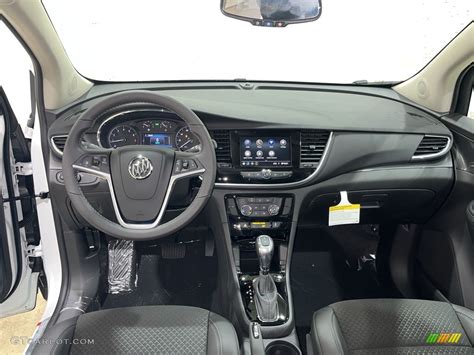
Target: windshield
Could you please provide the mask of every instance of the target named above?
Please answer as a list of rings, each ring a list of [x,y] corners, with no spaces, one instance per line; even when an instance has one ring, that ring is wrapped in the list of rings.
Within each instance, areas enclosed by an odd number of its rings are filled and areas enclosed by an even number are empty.
[[[323,0],[321,16],[317,21],[290,25],[284,28],[271,28],[259,27],[222,15],[218,0],[158,1],[128,1],[42,0],[73,64],[82,75],[92,79],[107,81],[230,80],[238,79],[272,81],[350,83],[357,80],[378,81],[403,81],[418,72],[454,37],[474,18],[473,0],[427,0],[423,1],[403,0],[382,1],[378,0],[353,1],[343,0]]]

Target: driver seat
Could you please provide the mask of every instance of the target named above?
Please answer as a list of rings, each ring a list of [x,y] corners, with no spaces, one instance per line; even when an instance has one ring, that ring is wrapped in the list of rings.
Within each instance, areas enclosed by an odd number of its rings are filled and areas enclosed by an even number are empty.
[[[160,353],[165,354],[239,354],[239,345],[236,333],[232,324],[221,316],[204,309],[184,306],[141,306],[137,307],[116,308],[92,312],[81,315],[77,318],[61,322],[45,332],[43,337],[33,351],[34,354],[135,354],[139,353],[144,354]]]

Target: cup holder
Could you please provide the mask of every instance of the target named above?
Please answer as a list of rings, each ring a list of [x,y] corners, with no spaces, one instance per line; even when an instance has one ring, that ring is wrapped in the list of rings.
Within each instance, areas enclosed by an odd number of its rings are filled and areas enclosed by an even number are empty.
[[[301,355],[301,353],[299,349],[294,345],[288,342],[284,341],[274,341],[267,346],[265,351],[265,355]]]

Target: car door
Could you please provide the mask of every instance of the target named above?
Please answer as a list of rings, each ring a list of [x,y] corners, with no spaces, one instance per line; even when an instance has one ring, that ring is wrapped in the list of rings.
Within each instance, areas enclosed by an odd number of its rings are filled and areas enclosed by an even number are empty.
[[[36,210],[29,142],[24,136],[5,94],[4,90],[0,86],[0,186],[1,190],[0,199],[1,208],[0,213],[0,318],[31,310],[35,307],[38,284],[38,279],[42,269],[40,256],[41,248]]]

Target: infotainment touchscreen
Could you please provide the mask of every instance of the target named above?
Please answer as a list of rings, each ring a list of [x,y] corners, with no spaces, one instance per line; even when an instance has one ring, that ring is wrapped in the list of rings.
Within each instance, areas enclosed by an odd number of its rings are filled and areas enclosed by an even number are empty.
[[[287,167],[291,166],[291,146],[290,137],[278,137],[242,136],[240,139],[240,165],[243,167]]]

